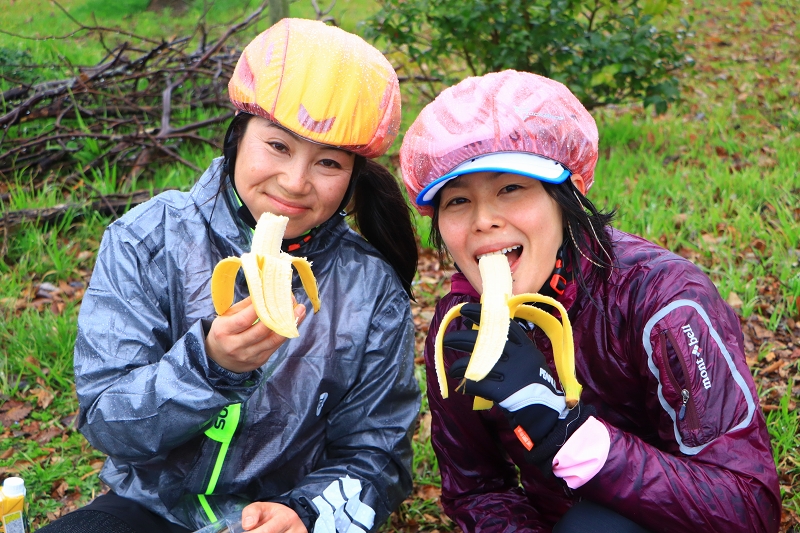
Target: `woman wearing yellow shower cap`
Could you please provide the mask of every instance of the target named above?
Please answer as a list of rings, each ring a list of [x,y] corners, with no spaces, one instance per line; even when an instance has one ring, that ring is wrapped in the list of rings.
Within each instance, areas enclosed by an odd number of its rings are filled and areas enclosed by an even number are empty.
[[[223,152],[188,193],[167,192],[134,209],[108,227],[82,307],[75,351],[76,386],[81,408],[78,427],[92,445],[109,455],[100,475],[110,492],[40,530],[47,533],[187,533],[213,524],[208,531],[220,531],[230,522],[232,531],[333,533],[375,530],[411,491],[411,449],[409,435],[419,409],[419,389],[413,375],[413,331],[409,302],[417,255],[408,208],[394,176],[369,158],[384,154],[396,135],[400,117],[398,80],[388,60],[359,37],[315,21],[285,19],[255,38],[242,53],[229,85],[230,98],[238,111],[226,134]],[[281,250],[311,260],[322,306],[318,312],[305,314],[309,301],[304,291],[295,293],[299,338],[285,339],[258,321],[242,275],[236,281],[237,304],[221,316],[215,314],[210,291],[211,272],[221,259],[250,251],[255,221],[266,211],[289,218]],[[349,205],[360,234],[350,229],[344,214]]]

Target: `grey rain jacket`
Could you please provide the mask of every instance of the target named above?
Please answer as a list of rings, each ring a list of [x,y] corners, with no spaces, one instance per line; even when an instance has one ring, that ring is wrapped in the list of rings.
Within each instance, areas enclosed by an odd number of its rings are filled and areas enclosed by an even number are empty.
[[[751,374],[745,361],[743,337],[738,317],[720,296],[710,279],[689,261],[634,235],[611,229],[617,263],[607,280],[592,272],[587,280],[588,293],[599,303],[595,306],[574,281],[558,299],[566,308],[574,331],[576,375],[583,388],[580,400],[597,408],[597,418],[608,428],[611,443],[608,457],[600,472],[574,492],[525,461],[524,450],[501,410],[472,411],[473,397],[454,392],[458,381],[449,378],[450,397],[442,400],[433,364],[433,343],[445,312],[460,302],[478,302],[479,296],[462,274],[453,275],[451,292],[439,301],[428,334],[425,351],[433,446],[441,469],[443,509],[464,531],[490,533],[521,531],[547,533],[575,501],[584,498],[614,510],[654,532],[772,533],[778,530],[781,511],[780,491],[768,435]],[[554,369],[551,342],[538,327],[532,337]],[[444,355],[447,368],[464,353],[446,349]],[[448,331],[466,328],[461,318],[452,321]],[[591,266],[584,258],[580,267],[587,273]]]
[[[419,388],[414,377],[413,330],[409,300],[391,266],[338,215],[322,225],[313,238],[297,252],[312,261],[322,305],[315,315],[303,290],[294,294],[309,309],[298,338],[287,340],[260,370],[239,375],[225,370],[205,356],[204,337],[215,314],[210,294],[211,271],[220,259],[249,251],[252,231],[237,218],[235,193],[227,186],[218,196],[220,159],[216,160],[189,193],[167,192],[133,209],[109,227],[104,235],[91,281],[81,306],[74,360],[80,411],[79,428],[91,444],[109,456],[99,477],[118,495],[132,499],[171,521],[195,530],[254,501],[276,501],[294,508],[311,531],[321,532],[373,530],[379,526],[411,491],[411,432],[420,408]],[[248,295],[242,272],[237,280],[237,301]],[[296,273],[292,287],[301,287]]]

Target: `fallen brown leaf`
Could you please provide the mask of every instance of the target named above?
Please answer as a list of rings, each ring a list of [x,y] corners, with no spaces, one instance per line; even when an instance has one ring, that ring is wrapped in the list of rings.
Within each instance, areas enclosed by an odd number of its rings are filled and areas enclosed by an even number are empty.
[[[783,367],[789,364],[787,361],[778,360],[773,363],[762,369],[761,368],[761,373],[766,374],[779,370]]]
[[[735,292],[731,291],[728,296],[727,302],[731,307],[735,309],[739,309],[743,306],[743,302],[739,296]]]
[[[5,426],[9,426],[20,421],[25,419],[32,410],[32,406],[28,404],[24,404],[15,406],[0,414],[0,422]]]
[[[41,432],[34,436],[35,441],[42,445],[49,443],[53,438],[62,433],[62,429],[55,427],[51,427]]]
[[[64,497],[65,494],[69,487],[68,482],[67,484],[65,480],[62,480],[54,482],[52,491],[50,496],[54,499],[59,500]]]
[[[50,391],[40,388],[38,388],[31,391],[30,395],[36,398],[37,407],[45,409],[50,406],[55,396]]]
[[[425,413],[420,416],[420,424],[418,432],[419,439],[421,442],[425,442],[430,439],[431,433],[431,425],[432,417],[430,413]]]
[[[441,495],[441,488],[437,487],[433,485],[423,485],[417,487],[415,491],[415,497],[420,499],[427,500],[437,500]]]

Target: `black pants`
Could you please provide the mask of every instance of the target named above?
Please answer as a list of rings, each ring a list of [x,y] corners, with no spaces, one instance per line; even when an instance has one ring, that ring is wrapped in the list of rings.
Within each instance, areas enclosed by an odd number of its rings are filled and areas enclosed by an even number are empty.
[[[191,530],[176,525],[153,513],[133,500],[126,499],[111,492],[100,496],[84,507],[72,512],[44,527],[39,529],[37,533],[191,533]],[[553,533],[648,533],[648,531],[622,516],[606,508],[587,501],[581,501],[569,510],[553,529]]]
[[[605,507],[586,501],[581,501],[574,505],[561,519],[553,529],[553,533],[648,533],[648,531],[630,520]]]
[[[39,529],[37,533],[189,533],[193,531],[172,523],[147,509],[135,501],[121,497],[111,492],[98,497],[86,506],[76,510]]]

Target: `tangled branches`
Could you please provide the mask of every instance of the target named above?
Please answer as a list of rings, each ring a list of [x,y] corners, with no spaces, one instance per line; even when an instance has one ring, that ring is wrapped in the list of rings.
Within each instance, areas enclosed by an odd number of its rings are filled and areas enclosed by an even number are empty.
[[[152,43],[150,50],[137,49],[127,41],[114,48],[96,66],[77,69],[76,75],[71,78],[13,87],[0,94],[0,103],[5,111],[0,118],[0,181],[10,181],[18,171],[27,171],[37,184],[57,180],[60,186],[70,186],[92,171],[101,172],[116,165],[117,179],[132,180],[155,163],[167,160],[176,161],[200,171],[194,164],[179,155],[177,148],[182,143],[208,144],[219,149],[217,141],[204,128],[229,119],[234,113],[227,99],[227,84],[240,53],[227,43],[233,35],[250,27],[263,18],[267,6],[263,5],[246,19],[230,27],[217,40],[209,41],[203,33],[197,46],[190,37],[157,43],[142,37],[139,42]]]

